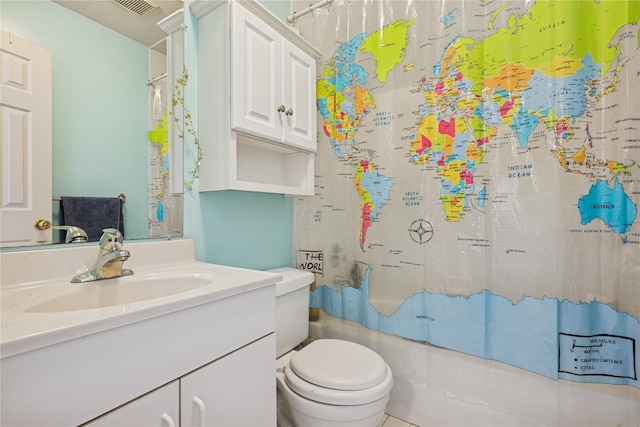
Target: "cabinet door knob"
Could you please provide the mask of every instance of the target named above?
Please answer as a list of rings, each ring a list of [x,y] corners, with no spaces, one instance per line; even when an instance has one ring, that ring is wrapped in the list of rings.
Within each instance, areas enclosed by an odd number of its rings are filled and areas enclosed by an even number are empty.
[[[277,111],[281,113],[284,112],[285,112],[285,107],[284,105],[280,105],[277,109]]]
[[[291,108],[289,109],[284,113],[288,116],[292,116],[293,115],[293,111]]]

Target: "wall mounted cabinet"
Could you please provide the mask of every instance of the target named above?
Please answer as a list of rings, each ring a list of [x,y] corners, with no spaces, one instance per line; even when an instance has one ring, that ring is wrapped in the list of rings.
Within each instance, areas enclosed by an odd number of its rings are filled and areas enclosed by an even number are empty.
[[[198,80],[198,102],[199,136],[204,156],[200,172],[199,191],[212,191],[229,189],[299,195],[312,195],[314,191],[313,183],[314,157],[317,141],[316,129],[315,86],[316,60],[321,53],[256,1],[200,1],[191,4],[191,9],[198,20],[199,57]]]

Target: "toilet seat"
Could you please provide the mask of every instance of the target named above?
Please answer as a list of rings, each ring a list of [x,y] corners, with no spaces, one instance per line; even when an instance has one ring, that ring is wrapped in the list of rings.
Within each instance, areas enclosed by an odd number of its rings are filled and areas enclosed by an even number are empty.
[[[284,370],[286,384],[297,394],[314,401],[328,404],[341,405],[358,405],[372,402],[385,396],[389,391],[393,383],[391,370],[384,360],[376,353],[364,346],[351,342],[340,340],[324,339],[315,341],[294,354],[291,358],[289,364]]]

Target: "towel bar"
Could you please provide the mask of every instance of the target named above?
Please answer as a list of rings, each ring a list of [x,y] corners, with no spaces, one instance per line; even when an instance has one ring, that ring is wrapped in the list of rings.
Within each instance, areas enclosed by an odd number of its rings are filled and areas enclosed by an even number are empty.
[[[122,193],[121,192],[118,196],[119,200],[120,198],[124,204],[126,201],[126,195]],[[53,196],[52,201],[61,201],[61,197],[54,197]]]

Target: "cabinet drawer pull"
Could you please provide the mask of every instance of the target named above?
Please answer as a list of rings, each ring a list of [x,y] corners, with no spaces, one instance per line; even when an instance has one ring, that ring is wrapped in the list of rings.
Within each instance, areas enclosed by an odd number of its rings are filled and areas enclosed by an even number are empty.
[[[288,116],[292,116],[293,115],[293,111],[291,108],[289,109],[284,113]]]
[[[198,408],[200,412],[200,425],[204,427],[206,425],[205,420],[205,404],[203,400],[196,396],[193,397],[193,402],[195,403]]]
[[[169,427],[175,427],[176,425],[173,419],[169,414],[165,413],[163,413],[161,419],[162,417],[162,421],[166,423]]]
[[[286,111],[284,110],[286,109],[284,105],[280,105],[277,109],[277,111],[281,113]]]

